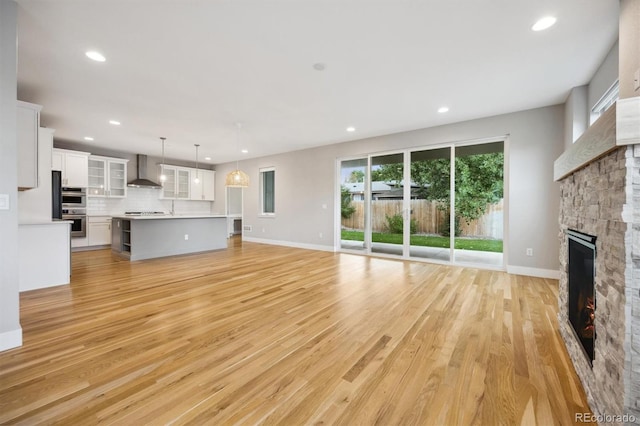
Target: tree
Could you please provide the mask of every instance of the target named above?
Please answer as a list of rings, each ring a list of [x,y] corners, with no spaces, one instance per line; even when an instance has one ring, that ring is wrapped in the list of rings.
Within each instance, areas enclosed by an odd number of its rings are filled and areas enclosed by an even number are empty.
[[[503,196],[503,176],[504,154],[500,153],[480,154],[456,157],[455,166],[455,185],[456,235],[459,234],[459,220],[464,220],[468,223],[481,217],[486,211],[487,205],[499,201]],[[450,158],[440,158],[422,161],[411,161],[411,175],[412,183],[418,186],[417,191],[419,198],[431,200],[439,203],[438,208],[448,214],[450,203]],[[380,177],[386,181],[402,181],[402,168],[396,164],[382,165],[379,171]],[[448,229],[444,229],[444,234],[448,233]]]
[[[351,203],[351,194],[346,186],[341,186],[341,218],[347,219],[352,216],[355,211],[355,207]]]
[[[403,164],[399,163],[394,164],[388,164],[382,165],[377,168],[372,169],[371,174],[371,180],[384,182],[391,186],[396,187],[400,187],[403,179]]]
[[[360,170],[353,170],[349,176],[346,182],[349,183],[355,183],[364,182],[365,176],[365,175],[364,171]]]

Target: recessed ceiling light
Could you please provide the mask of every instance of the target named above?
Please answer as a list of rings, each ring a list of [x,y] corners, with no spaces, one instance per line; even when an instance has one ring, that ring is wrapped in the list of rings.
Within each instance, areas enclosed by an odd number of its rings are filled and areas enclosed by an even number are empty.
[[[207,161],[210,161],[211,159],[211,157],[205,157],[206,162]]]
[[[547,16],[540,19],[530,28],[534,31],[541,31],[547,29],[555,24],[557,20],[555,17],[551,16]]]
[[[110,124],[118,126],[121,125],[121,122],[120,122],[116,120],[110,120],[109,122]]]
[[[437,111],[439,113],[445,113],[449,111],[449,108],[445,106],[440,107]]]
[[[315,63],[314,65],[313,63],[313,68],[317,71],[321,71],[325,70],[326,66],[324,63]]]
[[[356,128],[355,130],[355,127],[351,126],[349,127],[347,127],[346,130],[348,132],[355,132]]]
[[[84,140],[89,141],[94,141],[94,138],[92,137],[86,136],[85,135]]]
[[[247,149],[242,149],[241,152],[245,154],[249,152]]]
[[[105,62],[106,60],[106,58],[100,53],[96,51],[87,51],[86,54],[86,56],[95,61],[100,62]]]

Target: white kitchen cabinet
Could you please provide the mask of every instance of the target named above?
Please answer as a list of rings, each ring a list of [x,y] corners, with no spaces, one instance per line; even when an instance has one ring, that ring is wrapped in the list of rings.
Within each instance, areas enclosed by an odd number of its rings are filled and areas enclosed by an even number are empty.
[[[88,246],[94,246],[111,245],[111,224],[112,218],[109,216],[88,216]]]
[[[49,222],[18,225],[18,249],[22,255],[18,258],[19,278],[19,288],[20,292],[66,284],[70,283],[70,224],[65,222]]]
[[[95,197],[125,198],[127,194],[127,164],[128,160],[91,155],[88,160],[88,197]]]
[[[77,251],[72,249],[75,249],[80,248],[80,250],[84,250],[83,248],[88,246],[88,237],[84,236],[86,237],[72,237],[71,239],[71,243],[72,251]]]
[[[166,199],[174,199],[189,200],[191,187],[190,183],[191,177],[190,168],[168,165],[159,165],[159,175],[163,174],[167,177],[163,184],[161,198]]]
[[[62,173],[62,185],[66,187],[80,187],[84,188],[88,187],[88,159],[90,154],[85,152],[57,149],[54,148],[52,155],[52,170],[60,170]]]
[[[39,223],[51,222],[52,217],[52,194],[51,155],[53,144],[53,135],[56,130],[49,128],[40,128],[38,136],[38,187],[25,191],[18,191],[18,224]]]
[[[18,188],[21,190],[29,189],[38,187],[38,141],[39,121],[40,113],[42,106],[25,102],[17,101],[17,122],[18,162]]]
[[[53,149],[52,152],[52,170],[56,170],[61,171],[63,170],[64,163],[64,159],[65,153],[60,150]]]
[[[199,169],[197,170],[197,174],[200,180],[199,183],[195,183],[196,169],[191,169],[191,189],[190,200],[197,200],[214,201],[215,187],[215,171]]]

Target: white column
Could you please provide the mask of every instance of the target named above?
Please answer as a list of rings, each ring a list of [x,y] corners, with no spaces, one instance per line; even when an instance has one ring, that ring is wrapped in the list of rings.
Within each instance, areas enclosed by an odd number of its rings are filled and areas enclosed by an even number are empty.
[[[17,169],[16,103],[17,97],[17,4],[12,0],[1,0],[0,5],[0,350],[5,350],[22,345],[22,332],[19,319],[18,243]],[[8,199],[8,204],[2,201]]]

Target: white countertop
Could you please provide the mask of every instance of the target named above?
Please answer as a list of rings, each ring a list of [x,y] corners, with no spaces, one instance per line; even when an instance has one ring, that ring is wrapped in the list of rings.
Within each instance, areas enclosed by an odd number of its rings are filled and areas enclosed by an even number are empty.
[[[32,225],[52,225],[65,224],[69,224],[73,223],[73,221],[67,220],[51,220],[53,221],[43,222],[33,222],[19,223],[19,226]]]
[[[155,220],[178,219],[189,219],[212,218],[227,218],[227,215],[211,215],[199,214],[172,215],[169,214],[165,215],[117,215],[111,216],[114,218],[130,220]]]

